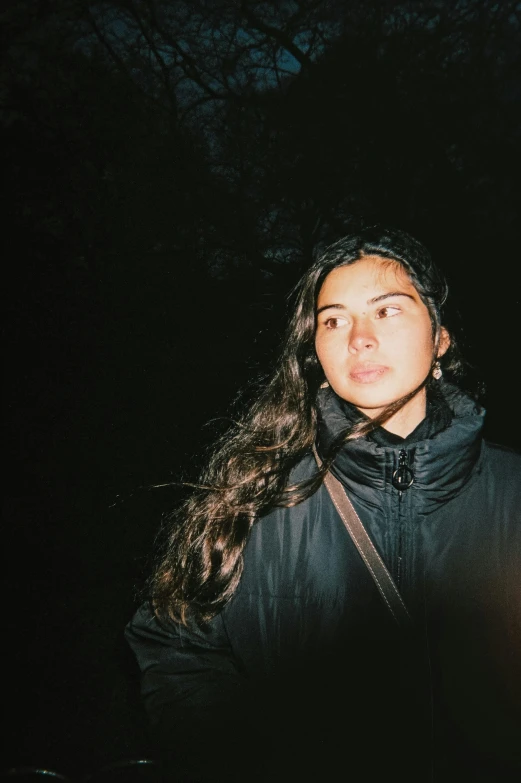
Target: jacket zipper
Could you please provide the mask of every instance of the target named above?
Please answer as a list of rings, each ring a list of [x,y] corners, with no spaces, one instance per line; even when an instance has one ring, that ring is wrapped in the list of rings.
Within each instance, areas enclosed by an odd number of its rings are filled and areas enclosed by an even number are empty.
[[[414,473],[409,464],[409,459],[408,452],[404,449],[400,449],[398,457],[398,468],[394,471],[392,479],[394,487],[398,489],[399,509],[399,531],[397,561],[397,575],[396,582],[398,589],[400,588],[403,574],[403,557],[404,533],[402,521],[402,504],[404,492],[411,486],[414,481]]]
[[[403,542],[404,534],[403,530],[402,517],[402,505],[403,491],[400,490],[398,495],[399,501],[399,533],[398,546],[397,569],[397,579],[396,581],[398,589],[401,589],[402,575]]]

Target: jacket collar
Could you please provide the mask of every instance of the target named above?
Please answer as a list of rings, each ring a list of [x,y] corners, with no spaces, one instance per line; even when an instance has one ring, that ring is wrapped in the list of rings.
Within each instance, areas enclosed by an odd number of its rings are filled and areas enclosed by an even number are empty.
[[[386,431],[380,430],[369,436],[348,441],[342,448],[335,459],[331,471],[344,485],[349,492],[360,497],[371,505],[379,505],[381,498],[374,490],[380,490],[387,494],[395,492],[392,482],[392,476],[397,467],[400,450],[406,450],[408,464],[414,473],[414,482],[407,492],[413,494],[420,510],[428,513],[460,492],[470,479],[479,460],[485,411],[455,387],[443,382],[439,384],[440,399],[430,397],[426,418],[408,438],[395,440]],[[346,403],[329,388],[319,392],[317,446],[320,456],[324,458],[335,439],[352,424],[364,417],[352,406]]]

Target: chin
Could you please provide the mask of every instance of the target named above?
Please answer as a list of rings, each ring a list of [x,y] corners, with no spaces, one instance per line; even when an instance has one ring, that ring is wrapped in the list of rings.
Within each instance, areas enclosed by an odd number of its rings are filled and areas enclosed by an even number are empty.
[[[343,394],[339,392],[336,393],[346,401],[354,405],[361,410],[363,409],[366,414],[373,417],[379,414],[384,408],[400,398],[400,396],[390,395],[383,396],[379,395],[369,395]],[[406,394],[407,392],[402,393]]]

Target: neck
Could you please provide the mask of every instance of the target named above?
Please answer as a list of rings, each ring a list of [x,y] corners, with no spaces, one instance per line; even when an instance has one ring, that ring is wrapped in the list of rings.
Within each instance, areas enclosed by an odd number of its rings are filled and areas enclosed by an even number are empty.
[[[416,429],[416,428],[426,416],[426,392],[424,388],[398,411],[385,422],[382,426],[385,430],[401,437],[405,438]]]

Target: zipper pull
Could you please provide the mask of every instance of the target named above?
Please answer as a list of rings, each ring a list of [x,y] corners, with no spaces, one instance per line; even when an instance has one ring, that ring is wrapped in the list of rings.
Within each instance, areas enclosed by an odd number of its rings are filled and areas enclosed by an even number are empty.
[[[399,453],[398,466],[392,476],[392,480],[393,486],[401,492],[409,488],[414,483],[414,473],[408,464],[408,452],[403,448]]]

